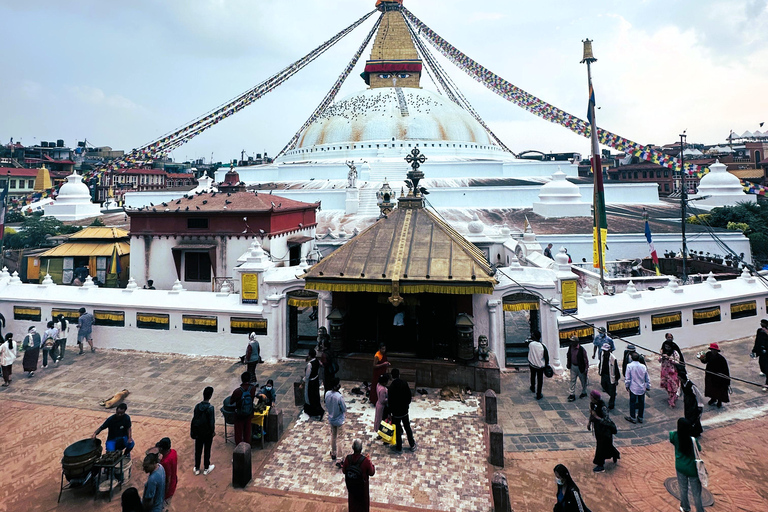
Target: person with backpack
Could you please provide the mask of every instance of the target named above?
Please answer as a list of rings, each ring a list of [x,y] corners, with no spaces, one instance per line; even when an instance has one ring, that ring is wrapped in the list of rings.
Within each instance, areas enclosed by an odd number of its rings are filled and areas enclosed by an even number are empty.
[[[58,354],[58,361],[62,360],[64,356],[67,340],[68,322],[63,314],[59,314],[56,319],[56,326],[58,330],[57,346]]]
[[[211,464],[210,457],[213,437],[215,436],[215,412],[214,407],[210,404],[210,400],[214,391],[214,387],[208,386],[203,390],[203,400],[195,406],[190,431],[191,438],[195,440],[195,451],[194,474],[199,476],[200,472],[201,455],[204,455],[204,467],[203,474],[207,475],[214,469],[215,465]]]
[[[56,349],[57,345],[56,341],[58,336],[58,330],[54,325],[54,321],[49,321],[47,324],[47,328],[43,335],[42,347],[43,355],[43,367],[44,369],[48,367],[49,354],[55,366],[58,364],[57,353]]]
[[[353,453],[346,456],[342,465],[342,471],[345,476],[345,481],[348,493],[348,506],[349,512],[369,512],[370,508],[369,478],[375,475],[375,467],[368,456],[362,454],[362,441],[359,439],[355,439],[352,445]]]
[[[17,344],[14,344],[12,333],[7,333],[3,342],[0,346],[0,366],[2,369],[2,374],[4,382],[1,386],[6,387],[10,385],[12,381],[12,366],[17,356]]]
[[[245,442],[250,444],[252,432],[251,426],[254,410],[254,402],[256,394],[256,386],[250,383],[251,375],[248,371],[241,373],[241,385],[233,391],[231,401],[235,406],[234,436],[235,440],[235,445]]]

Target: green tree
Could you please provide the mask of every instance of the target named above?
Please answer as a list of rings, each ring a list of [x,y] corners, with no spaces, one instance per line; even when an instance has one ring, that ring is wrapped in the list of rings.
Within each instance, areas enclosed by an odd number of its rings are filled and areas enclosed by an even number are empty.
[[[12,249],[42,247],[46,242],[47,236],[53,236],[72,233],[80,230],[82,228],[75,226],[67,226],[57,219],[53,217],[42,217],[33,215],[26,217],[22,225],[16,233],[9,235],[4,238],[4,247]]]

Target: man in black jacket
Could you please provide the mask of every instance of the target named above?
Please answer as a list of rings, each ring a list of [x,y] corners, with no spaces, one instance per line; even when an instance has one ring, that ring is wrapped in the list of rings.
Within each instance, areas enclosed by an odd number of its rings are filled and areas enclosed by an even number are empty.
[[[215,467],[210,460],[212,441],[215,434],[215,412],[214,407],[210,404],[210,400],[214,391],[213,387],[207,386],[203,392],[203,401],[199,403],[195,406],[191,428],[191,435],[195,441],[195,456],[194,475],[200,475],[200,469],[201,457],[204,453],[204,475],[208,475]]]
[[[571,402],[576,400],[575,394],[576,382],[580,378],[582,386],[582,390],[579,398],[583,398],[587,396],[587,389],[588,381],[587,374],[589,366],[588,356],[585,349],[581,345],[579,339],[575,336],[570,339],[571,343],[566,356],[566,366],[570,373],[570,380],[568,401]]]
[[[405,429],[411,452],[416,451],[416,445],[410,424],[409,415],[409,405],[411,402],[411,391],[408,385],[404,380],[400,379],[400,373],[398,369],[393,369],[391,373],[393,380],[389,388],[388,402],[394,425],[396,429],[396,445],[392,447],[392,450],[398,453],[402,453],[402,430]]]

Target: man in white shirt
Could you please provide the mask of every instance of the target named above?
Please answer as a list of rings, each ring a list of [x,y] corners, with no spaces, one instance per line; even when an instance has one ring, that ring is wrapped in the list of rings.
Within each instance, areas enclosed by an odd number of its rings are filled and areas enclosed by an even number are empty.
[[[549,365],[549,356],[546,348],[541,342],[541,335],[538,331],[534,331],[531,335],[532,340],[528,346],[529,350],[528,357],[531,375],[530,381],[531,383],[530,388],[531,392],[535,392],[537,401],[542,398],[542,388],[544,371],[545,367]]]
[[[629,416],[625,416],[626,420],[633,424],[637,422],[642,424],[643,420],[645,396],[646,391],[650,389],[651,385],[650,380],[646,366],[639,362],[640,356],[636,351],[631,354],[632,361],[627,367],[625,377],[625,386],[630,395],[630,411]]]

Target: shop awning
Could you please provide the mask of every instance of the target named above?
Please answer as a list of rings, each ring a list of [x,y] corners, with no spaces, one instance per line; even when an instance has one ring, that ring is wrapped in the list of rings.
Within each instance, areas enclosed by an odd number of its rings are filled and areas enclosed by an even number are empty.
[[[118,255],[122,256],[130,253],[130,244],[127,242],[66,242],[51,249],[39,255],[40,258],[61,257],[75,257],[82,256],[86,257],[99,256],[108,257],[112,256],[114,247],[117,246]]]

